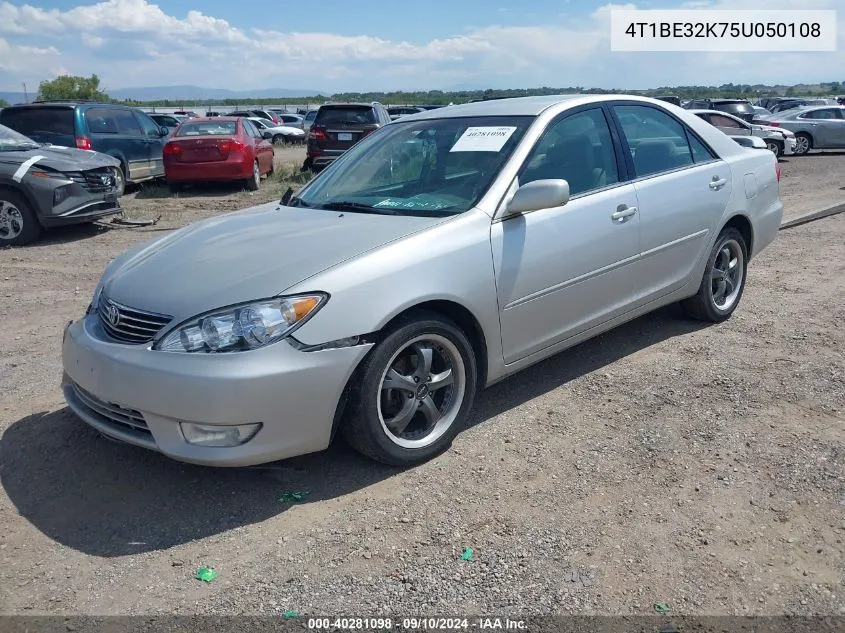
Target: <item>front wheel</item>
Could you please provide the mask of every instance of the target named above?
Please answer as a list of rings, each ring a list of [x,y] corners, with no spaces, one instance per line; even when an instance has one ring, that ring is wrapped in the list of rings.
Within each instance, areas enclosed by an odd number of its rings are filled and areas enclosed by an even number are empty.
[[[775,141],[766,141],[767,148],[778,158],[782,157],[784,153],[783,145]]]
[[[34,242],[41,234],[43,229],[35,214],[24,197],[15,191],[0,189],[0,247],[13,245],[18,246]]]
[[[374,460],[394,466],[409,466],[427,461],[447,449],[464,424],[473,403],[477,385],[477,370],[474,352],[465,334],[452,322],[434,314],[422,313],[415,318],[406,321],[390,331],[365,360],[358,374],[359,383],[353,398],[349,417],[342,426],[344,437],[353,448]]]
[[[796,143],[794,151],[794,154],[799,155],[804,155],[808,153],[812,146],[812,140],[810,136],[804,133],[797,133],[796,136]]]
[[[737,229],[730,227],[723,230],[711,251],[697,295],[683,301],[681,305],[686,313],[693,318],[718,323],[727,320],[737,307],[741,298],[746,280],[748,252],[744,237]]]
[[[273,135],[272,142],[274,144],[279,144],[284,143],[285,139],[284,135],[278,134],[274,136]]]

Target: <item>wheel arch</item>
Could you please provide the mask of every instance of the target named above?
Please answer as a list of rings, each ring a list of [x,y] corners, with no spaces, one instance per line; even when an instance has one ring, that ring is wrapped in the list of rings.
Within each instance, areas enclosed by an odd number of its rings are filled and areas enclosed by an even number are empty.
[[[730,227],[738,230],[745,239],[749,261],[754,254],[754,236],[753,225],[747,216],[740,214],[736,214],[729,218],[721,228],[719,234],[726,228]]]
[[[809,149],[813,149],[815,146],[815,141],[814,136],[810,130],[803,129],[795,133],[796,136],[801,135],[807,137],[809,142]]]
[[[40,215],[36,201],[28,189],[11,180],[4,178],[0,178],[0,190],[6,190],[11,191],[22,196],[29,205],[40,222]]]
[[[486,383],[488,371],[487,364],[488,360],[487,339],[479,322],[470,310],[458,302],[447,299],[433,299],[420,302],[402,309],[392,316],[376,331],[365,337],[377,345],[386,333],[404,321],[411,320],[417,315],[432,314],[441,316],[455,323],[467,337],[476,357],[477,388],[481,389]],[[369,353],[360,360],[347,381],[337,405],[332,425],[331,440],[333,440],[342,423],[354,385],[359,378],[359,372]]]

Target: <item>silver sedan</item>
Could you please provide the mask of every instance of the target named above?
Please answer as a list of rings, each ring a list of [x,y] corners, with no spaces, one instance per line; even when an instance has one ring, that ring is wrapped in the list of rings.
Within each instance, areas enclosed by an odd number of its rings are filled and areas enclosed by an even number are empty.
[[[273,203],[199,222],[118,256],[105,270],[85,316],[66,327],[63,340],[64,394],[71,409],[99,433],[188,462],[220,466],[245,466],[325,449],[338,431],[361,453],[388,464],[409,466],[445,451],[465,422],[479,390],[596,335],[667,304],[679,301],[689,316],[714,323],[728,319],[740,303],[751,259],[776,238],[782,214],[776,158],[769,152],[749,151],[691,113],[668,103],[640,97],[574,95],[488,101],[423,112],[389,123],[362,140],[296,194]]]
[[[796,140],[795,154],[805,154],[812,149],[836,149],[845,148],[845,106],[828,106],[818,107],[814,106],[791,109],[765,117],[760,117],[759,121],[767,125],[774,126],[789,130],[795,134]]]

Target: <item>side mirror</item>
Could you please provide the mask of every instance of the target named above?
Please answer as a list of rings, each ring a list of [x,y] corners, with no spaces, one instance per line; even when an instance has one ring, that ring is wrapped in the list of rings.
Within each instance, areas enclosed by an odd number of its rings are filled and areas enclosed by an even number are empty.
[[[165,137],[169,135],[170,133],[170,129],[164,126],[162,126],[159,131],[161,137]]]
[[[521,186],[515,193],[505,210],[505,216],[509,216],[549,208],[563,206],[568,202],[570,194],[568,181],[560,179],[548,179],[534,181]]]

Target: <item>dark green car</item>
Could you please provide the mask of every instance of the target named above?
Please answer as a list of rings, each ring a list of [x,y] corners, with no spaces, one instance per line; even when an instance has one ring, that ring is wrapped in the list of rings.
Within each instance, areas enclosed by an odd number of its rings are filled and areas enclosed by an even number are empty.
[[[112,156],[120,161],[117,186],[119,196],[123,193],[126,183],[135,183],[164,176],[162,149],[169,133],[168,128],[160,126],[139,109],[117,104],[93,102],[65,102],[37,102],[6,107],[0,113],[0,123],[38,142],[100,152]]]

